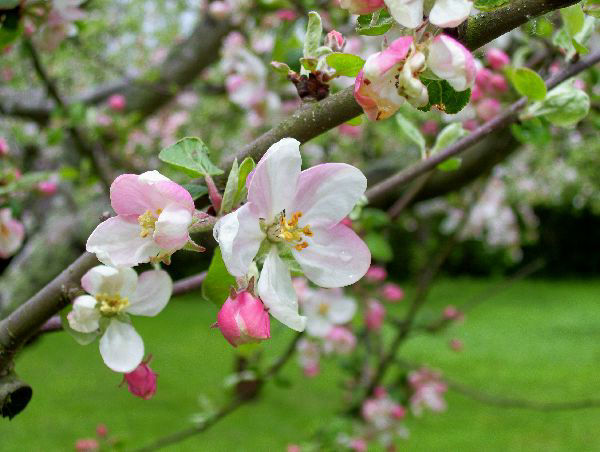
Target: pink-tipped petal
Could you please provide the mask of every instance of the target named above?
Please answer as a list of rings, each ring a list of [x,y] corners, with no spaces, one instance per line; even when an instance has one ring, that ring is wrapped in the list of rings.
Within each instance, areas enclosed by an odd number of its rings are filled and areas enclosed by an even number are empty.
[[[153,238],[157,245],[166,250],[176,250],[180,249],[186,244],[189,239],[188,229],[192,221],[192,213],[188,210],[174,204],[165,208],[159,216],[155,224],[155,229]]]
[[[129,297],[135,292],[138,279],[137,273],[131,268],[126,267],[120,268],[116,268],[103,265],[99,265],[89,270],[81,279],[81,284],[84,290],[90,294],[95,295],[101,293],[112,295],[117,294],[123,297]]]
[[[476,74],[476,67],[471,53],[462,44],[450,37],[445,35],[439,35],[434,39],[429,48],[429,55],[427,61],[428,67],[439,77],[447,81],[456,91],[463,91],[472,86],[474,82]]]
[[[469,0],[436,0],[436,1],[429,15],[429,21],[434,25],[444,28],[451,28],[456,27],[466,20],[468,18],[473,5],[473,2]]]
[[[384,0],[386,5],[387,6],[392,17],[402,26],[408,28],[417,28],[423,21],[423,0]]]
[[[155,316],[162,311],[167,304],[171,296],[173,283],[171,278],[168,273],[162,270],[152,270],[142,273],[139,277],[137,287],[135,293],[129,298],[130,304],[126,309],[126,312],[136,315],[145,316]]]

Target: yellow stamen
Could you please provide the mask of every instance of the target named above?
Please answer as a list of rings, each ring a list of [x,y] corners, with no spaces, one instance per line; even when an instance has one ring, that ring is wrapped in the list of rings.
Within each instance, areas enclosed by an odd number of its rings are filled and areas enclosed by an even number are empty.
[[[302,212],[298,211],[292,214],[291,220],[287,220],[285,216],[285,212],[281,214],[279,221],[279,237],[288,242],[293,243],[294,248],[299,251],[308,247],[309,245],[304,239],[303,235],[307,237],[312,237],[313,233],[309,225],[302,227],[298,225],[299,218],[302,217]]]
[[[138,222],[142,229],[141,228],[140,237],[144,238],[152,234],[153,234],[155,228],[155,224],[159,217],[162,212],[162,209],[158,209],[154,212],[148,210],[143,214],[138,217]]]
[[[96,300],[100,303],[99,309],[102,314],[106,316],[113,316],[117,314],[127,307],[130,304],[127,297],[122,297],[118,294],[114,294],[110,295],[106,293],[100,293],[95,295]]]
[[[320,304],[318,309],[318,313],[323,316],[327,314],[329,310],[329,305],[324,303],[323,303],[321,304]]]

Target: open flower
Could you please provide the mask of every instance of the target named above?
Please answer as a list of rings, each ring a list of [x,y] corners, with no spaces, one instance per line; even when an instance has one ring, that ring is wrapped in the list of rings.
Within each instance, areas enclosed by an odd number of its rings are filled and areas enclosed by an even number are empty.
[[[381,120],[392,116],[407,100],[413,105],[419,107],[426,105],[428,101],[428,94],[427,89],[417,76],[425,69],[425,56],[414,48],[412,36],[404,36],[395,40],[384,50],[369,56],[363,68],[359,73],[355,81],[354,95],[356,100],[371,120]]]
[[[10,208],[0,209],[0,258],[6,259],[14,254],[20,248],[24,238],[25,233],[25,229],[22,223],[12,217],[12,212]]]
[[[117,177],[110,187],[111,204],[117,215],[103,222],[97,226],[88,239],[86,247],[88,252],[95,253],[99,261],[107,265],[118,267],[131,267],[141,263],[163,261],[168,262],[171,254],[185,245],[189,239],[188,229],[191,224],[194,210],[194,202],[189,192],[157,171],[149,171],[140,175],[126,174]]]
[[[265,258],[257,286],[258,295],[274,317],[296,331],[304,331],[306,318],[298,314],[297,295],[293,287],[288,265],[280,256],[296,259],[306,277],[319,286],[329,288],[349,285],[359,280],[366,272],[370,263],[370,252],[362,240],[348,227],[340,223],[352,209],[366,189],[366,178],[357,168],[343,163],[321,164],[301,172],[301,159],[298,140],[286,137],[270,147],[248,179],[248,203],[220,219],[214,227],[215,238],[219,243],[228,272],[237,277],[244,277],[263,243]]]
[[[166,272],[161,270],[153,270],[142,273],[139,277],[132,268],[116,268],[100,265],[91,269],[82,277],[81,284],[85,291],[90,294],[77,297],[73,303],[73,309],[67,316],[70,327],[79,333],[90,333],[103,332],[100,342],[100,353],[106,365],[114,371],[124,373],[133,372],[142,361],[144,353],[144,345],[142,339],[129,322],[128,314],[155,317],[166,305],[172,293],[172,280]]]
[[[429,47],[429,54],[427,60],[428,67],[439,77],[445,80],[457,91],[463,91],[472,86],[477,72],[474,60],[471,52],[460,43],[454,39],[446,35],[439,35],[433,39]]]
[[[335,325],[342,325],[349,322],[353,317],[356,311],[356,302],[351,298],[345,297],[343,293],[340,289],[322,289],[312,292],[303,303],[303,312],[306,316],[307,320],[306,327],[308,333],[313,336],[320,337],[325,337]]]
[[[429,22],[439,27],[446,28],[456,27],[468,18],[473,4],[471,0],[436,0],[428,16]],[[401,25],[408,28],[416,28],[420,26],[423,21],[424,5],[424,0],[383,0],[393,18]]]

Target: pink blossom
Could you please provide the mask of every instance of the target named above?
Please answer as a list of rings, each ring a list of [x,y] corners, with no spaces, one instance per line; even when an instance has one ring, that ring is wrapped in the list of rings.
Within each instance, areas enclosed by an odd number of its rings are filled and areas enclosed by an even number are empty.
[[[462,122],[462,124],[464,129],[469,131],[473,131],[478,128],[479,124],[476,119],[468,119]]]
[[[575,79],[573,83],[573,86],[578,89],[583,90],[585,90],[586,86],[585,82],[581,79]]]
[[[126,174],[117,177],[110,187],[111,204],[117,215],[98,225],[88,239],[86,247],[87,251],[95,254],[102,263],[113,266],[132,266],[148,262],[168,261],[171,254],[185,246],[189,239],[188,229],[192,221],[192,215],[195,209],[193,199],[187,190],[156,171],[149,171],[140,175]]]
[[[365,320],[367,328],[372,331],[378,331],[382,327],[386,312],[384,306],[376,300],[372,299],[368,301]]]
[[[303,369],[303,371],[304,375],[308,378],[313,378],[319,374],[320,372],[320,367],[319,363],[308,363]]]
[[[224,1],[214,1],[209,4],[209,14],[213,17],[218,20],[223,20],[227,18],[233,12],[233,8],[228,2]]]
[[[421,132],[426,135],[432,136],[436,135],[439,129],[439,125],[437,121],[433,120],[425,120],[421,126]]]
[[[344,123],[338,127],[338,130],[341,135],[347,136],[354,139],[359,138],[362,136],[363,130],[361,126],[355,126],[348,124]]]
[[[375,265],[371,265],[365,276],[366,279],[370,282],[380,282],[384,281],[387,277],[387,272],[384,267]]]
[[[374,398],[370,398],[364,401],[361,409],[361,413],[365,421],[373,426],[376,430],[383,431],[388,431],[398,425],[398,421],[405,417],[405,409],[393,400],[385,392],[378,395]]]
[[[475,80],[476,72],[475,62],[470,51],[460,43],[449,36],[441,34],[435,37],[429,47],[429,54],[427,60],[428,67],[439,77],[445,80],[457,91],[463,91],[472,86]]]
[[[383,0],[339,0],[340,7],[347,10],[352,14],[369,14],[375,11],[384,7],[385,5]]]
[[[120,112],[124,110],[126,106],[126,100],[123,94],[114,94],[109,97],[108,102],[108,107],[115,111]]]
[[[495,70],[499,70],[510,63],[510,57],[502,50],[498,48],[492,48],[487,51],[486,56],[487,61],[491,68]]]
[[[435,412],[440,412],[446,410],[446,403],[443,397],[447,390],[447,386],[441,379],[440,374],[425,368],[409,373],[408,380],[410,386],[413,392],[410,398],[411,409],[416,416],[420,416],[424,408],[428,408]]]
[[[346,297],[340,288],[332,288],[330,289],[320,289],[315,291],[311,291],[303,301],[303,313],[306,317],[306,329],[308,334],[314,337],[326,337],[332,329],[337,325],[342,325],[348,323],[353,317],[356,311],[356,303],[353,298]]]
[[[287,444],[286,452],[301,452],[301,447],[295,444],[289,444],[288,446]]]
[[[343,217],[345,218],[341,220],[340,223],[341,224],[349,228],[352,228],[353,224],[351,219],[348,217]]]
[[[504,76],[500,74],[494,74],[491,79],[490,84],[491,87],[497,94],[506,92],[508,89],[508,84]]]
[[[129,390],[132,394],[145,400],[148,400],[152,398],[156,392],[156,387],[157,375],[149,366],[147,361],[143,362],[133,371],[124,375],[124,382],[126,382]]]
[[[325,45],[335,52],[340,52],[344,46],[345,41],[343,36],[339,31],[331,30],[326,36],[325,41]]]
[[[107,428],[105,424],[98,424],[96,428],[96,434],[100,437],[104,437],[106,436],[108,432]]]
[[[480,68],[476,73],[475,79],[475,83],[479,86],[481,90],[486,91],[491,87],[491,81],[493,74],[490,70],[485,68]]]
[[[449,305],[444,308],[443,314],[444,318],[448,319],[449,320],[456,320],[460,318],[463,314],[453,305]]]
[[[392,283],[388,283],[383,286],[382,291],[382,296],[388,301],[394,302],[401,301],[404,297],[404,292],[402,288],[396,284]]]
[[[1,137],[0,138],[0,156],[4,156],[8,154],[10,149],[8,144],[5,138]]]
[[[460,339],[454,338],[452,338],[449,343],[449,345],[452,350],[457,352],[462,351],[463,347],[464,349],[464,345],[463,343]]]
[[[25,232],[25,228],[21,222],[13,218],[11,208],[0,209],[0,258],[6,259],[16,253],[16,251],[20,248],[24,238]]]
[[[285,21],[294,21],[298,16],[296,12],[292,9],[278,9],[275,14],[278,19]]]
[[[91,438],[85,438],[81,439],[78,439],[75,444],[75,448],[76,452],[95,452],[100,450],[99,442],[95,439]]]
[[[334,352],[339,354],[346,355],[352,352],[356,345],[356,338],[352,332],[348,328],[341,326],[336,326],[331,328],[325,339],[325,343],[324,348],[326,352]]]
[[[96,122],[99,126],[103,127],[107,127],[111,125],[112,125],[113,121],[111,117],[105,114],[98,114],[96,117]]]
[[[366,452],[367,450],[367,443],[365,439],[361,438],[353,438],[350,443],[350,447],[353,451],[358,452]]]
[[[380,385],[376,387],[375,387],[373,391],[373,394],[375,398],[379,399],[383,398],[387,396],[387,391],[385,387]]]
[[[301,339],[298,343],[297,347],[298,355],[298,360],[306,377],[315,377],[320,371],[320,367],[319,362],[321,353],[318,344],[308,339]]]
[[[406,410],[401,405],[397,404],[396,404],[392,406],[390,411],[392,416],[393,417],[397,419],[401,419],[405,417],[406,413]]]
[[[51,181],[43,181],[39,182],[37,187],[39,191],[43,194],[47,196],[50,196],[56,193],[58,186],[59,185],[55,182]]]
[[[500,103],[497,99],[491,98],[485,98],[477,105],[476,110],[478,116],[484,121],[488,121],[492,119],[500,113],[501,109]]]
[[[476,84],[472,87],[471,92],[471,96],[470,100],[473,102],[477,102],[479,100],[483,97],[483,92],[479,84]]]
[[[217,316],[217,326],[227,341],[235,347],[242,344],[249,343],[255,343],[270,338],[270,323],[269,316],[262,302],[247,291],[242,291],[234,298],[229,297],[222,306]]]

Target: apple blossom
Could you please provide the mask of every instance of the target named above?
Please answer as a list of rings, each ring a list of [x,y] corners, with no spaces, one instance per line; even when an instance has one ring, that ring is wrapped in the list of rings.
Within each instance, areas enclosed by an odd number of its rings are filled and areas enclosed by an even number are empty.
[[[361,413],[366,422],[370,423],[378,430],[387,430],[393,428],[396,423],[405,416],[405,411],[403,407],[390,398],[385,390],[379,392],[372,398],[366,399],[363,404],[361,409]]]
[[[346,355],[354,350],[357,341],[355,336],[350,329],[342,326],[336,326],[331,328],[325,338],[324,346],[324,350],[326,353],[330,353],[334,352],[339,354]]]
[[[396,284],[392,283],[388,283],[383,286],[381,294],[388,301],[394,302],[401,301],[404,297],[404,292],[402,288]]]
[[[382,304],[373,299],[368,301],[365,319],[366,325],[369,330],[374,331],[378,331],[382,327],[385,316],[386,311]]]
[[[505,78],[505,77],[500,74],[494,74],[491,79],[490,84],[491,87],[496,93],[497,94],[505,92],[508,90],[508,84]]]
[[[500,102],[496,99],[492,98],[485,98],[480,101],[476,108],[477,115],[484,121],[488,121],[492,119],[499,114],[501,110],[501,106]]]
[[[81,279],[81,285],[89,295],[78,296],[73,303],[73,308],[67,317],[70,328],[81,333],[91,333],[102,332],[99,346],[101,355],[106,365],[114,371],[124,373],[132,372],[142,361],[144,353],[144,345],[142,339],[130,323],[128,314],[154,317],[167,305],[172,292],[172,282],[170,277],[165,271],[159,270],[147,271],[138,276],[132,268],[116,268],[100,265],[89,270]]]
[[[510,63],[510,57],[502,50],[498,48],[492,48],[487,51],[486,56],[487,61],[492,69],[499,70]]]
[[[476,71],[475,82],[479,86],[481,90],[486,91],[490,89],[491,85],[491,80],[493,76],[493,72],[486,68],[482,68]]]
[[[5,138],[1,137],[0,138],[0,156],[4,156],[8,154],[10,149],[8,143]]]
[[[439,35],[434,38],[429,47],[429,54],[427,60],[427,64],[434,74],[448,82],[456,91],[463,91],[472,86],[476,76],[476,66],[471,52],[460,43],[454,39],[446,35]]]
[[[141,263],[163,261],[168,262],[171,254],[185,246],[189,239],[188,229],[192,222],[192,215],[194,211],[194,203],[190,194],[181,186],[156,171],[149,171],[140,175],[126,174],[117,177],[110,188],[111,205],[118,215],[103,222],[97,226],[88,239],[86,247],[87,251],[95,253],[99,261],[107,265],[131,267]]]
[[[440,374],[424,368],[409,373],[408,381],[413,393],[410,398],[411,409],[415,416],[420,416],[426,407],[435,412],[440,412],[446,410],[446,403],[443,396],[447,390],[447,386],[441,379]]]
[[[331,30],[326,36],[324,43],[325,46],[330,48],[333,52],[339,52],[343,49],[345,41],[343,35],[339,32],[335,30]]]
[[[385,268],[380,266],[375,265],[371,265],[365,276],[366,279],[370,282],[380,282],[384,281],[387,277],[387,272]]]
[[[454,338],[453,338],[449,341],[449,345],[452,350],[458,352],[462,351],[463,347],[464,349],[464,345],[463,343],[460,339]]]
[[[472,2],[468,0],[436,0],[428,16],[429,22],[441,28],[451,28],[456,27],[464,21],[469,16],[472,6]],[[424,11],[424,0],[384,0],[392,17],[402,26],[408,28],[417,28],[422,24]]]
[[[306,377],[313,377],[319,374],[320,368],[319,364],[320,358],[320,350],[318,344],[312,341],[303,338],[297,343],[298,360]]]
[[[77,440],[75,444],[75,452],[96,452],[100,450],[100,444],[96,439],[92,438],[83,438]]]
[[[358,452],[366,452],[367,450],[367,442],[365,439],[361,438],[356,438],[351,440],[350,447],[353,451]]]
[[[2,208],[0,211],[0,258],[6,259],[16,253],[16,251],[20,248],[24,238],[25,233],[25,229],[22,223],[12,217],[12,212],[10,208]]]
[[[50,196],[56,193],[58,186],[56,182],[50,181],[42,181],[38,183],[37,187],[39,191],[43,194],[47,196]]]
[[[427,88],[423,85],[418,76],[425,68],[425,57],[423,53],[415,49],[412,36],[404,36],[395,40],[384,50],[371,55],[366,61],[355,81],[354,95],[356,100],[371,120],[381,120],[392,116],[407,99],[413,106],[420,107],[426,105],[428,101],[428,95]]]
[[[235,297],[229,297],[222,306],[217,316],[217,321],[216,325],[229,343],[235,347],[241,344],[250,343],[255,343],[270,338],[270,323],[269,316],[262,302],[247,291],[237,293]]]
[[[104,437],[108,434],[108,430],[105,424],[98,424],[96,428],[96,434],[100,437]]]
[[[303,301],[302,309],[306,317],[306,329],[309,334],[316,337],[325,337],[335,325],[340,325],[350,322],[356,311],[356,302],[351,298],[345,297],[340,288],[336,289],[322,289],[314,291]]]
[[[341,8],[348,10],[352,14],[369,14],[375,11],[384,7],[384,0],[339,0]]]
[[[288,265],[280,256],[295,259],[308,279],[319,286],[329,288],[346,286],[358,281],[366,272],[370,264],[370,252],[362,240],[349,228],[340,223],[364,193],[367,179],[357,168],[341,163],[321,164],[301,172],[300,142],[291,138],[284,138],[270,147],[248,179],[248,202],[237,210],[221,218],[214,227],[214,235],[220,246],[224,262],[230,274],[237,277],[245,277],[260,248],[264,261],[257,286],[258,295],[276,319],[299,332],[305,329],[306,318],[298,314],[297,295],[293,287]]]
[[[156,392],[156,387],[157,375],[148,365],[150,359],[147,360],[139,364],[136,369],[131,372],[125,374],[123,381],[127,383],[130,393],[145,400],[148,400],[152,398]]]
[[[433,120],[427,120],[422,123],[421,127],[421,131],[424,135],[435,136],[439,130],[439,125],[437,121]]]
[[[121,94],[112,94],[108,99],[108,104],[109,108],[115,111],[120,112],[124,110],[126,106],[126,101],[125,97]]]

